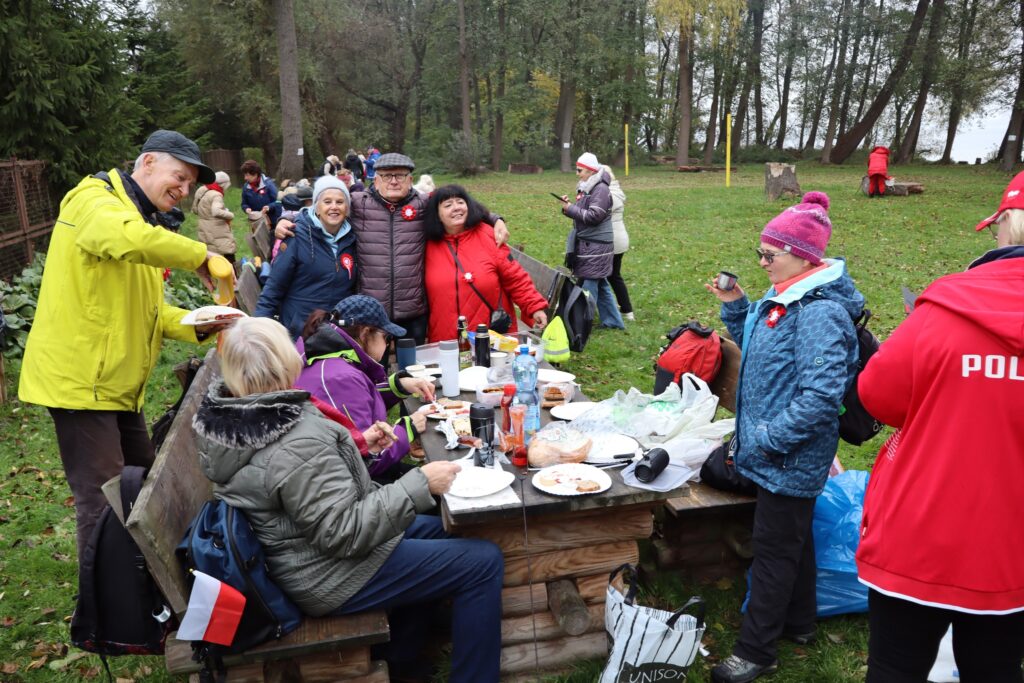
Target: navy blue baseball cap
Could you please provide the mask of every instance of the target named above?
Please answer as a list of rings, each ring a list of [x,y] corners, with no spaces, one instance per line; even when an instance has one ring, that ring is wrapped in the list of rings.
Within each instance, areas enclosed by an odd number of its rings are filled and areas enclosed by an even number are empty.
[[[369,296],[356,294],[348,297],[337,304],[334,309],[341,319],[340,324],[344,326],[355,324],[365,325],[380,329],[395,337],[403,337],[406,333],[406,329],[390,321],[382,305],[375,299]]]
[[[184,162],[197,167],[199,182],[206,184],[215,182],[215,172],[202,162],[199,147],[194,141],[175,131],[161,129],[156,131],[149,136],[142,147],[141,152],[165,152]]]

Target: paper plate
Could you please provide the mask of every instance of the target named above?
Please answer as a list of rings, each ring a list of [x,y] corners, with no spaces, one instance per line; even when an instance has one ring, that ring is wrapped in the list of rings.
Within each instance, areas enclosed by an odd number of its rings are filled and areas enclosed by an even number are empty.
[[[499,492],[514,481],[515,475],[511,472],[503,470],[481,467],[470,466],[466,463],[462,463],[462,468],[456,475],[448,494],[463,498],[475,498],[489,495]]]
[[[201,321],[199,318],[207,314],[214,316],[229,316],[233,319],[248,317],[246,313],[236,308],[226,306],[213,305],[202,307],[189,312],[181,319],[181,324],[186,325],[200,325],[224,322],[229,322],[230,320],[205,319]]]
[[[636,440],[624,434],[611,433],[593,437],[593,444],[586,458],[586,462],[593,464],[606,464],[618,462],[624,464],[631,462],[632,458],[615,458],[614,456],[629,454],[634,457],[641,446]]]
[[[561,420],[572,421],[596,405],[598,403],[581,401],[572,403],[558,405],[551,408],[550,411],[552,416]]]
[[[609,489],[612,483],[610,476],[605,472],[590,465],[578,463],[553,465],[535,473],[531,480],[534,487],[542,491],[553,495],[568,496],[588,495],[594,493],[600,493]]]
[[[568,372],[557,370],[550,368],[539,368],[537,382],[546,383],[550,383],[573,382],[576,378],[576,376]]]
[[[459,390],[465,392],[474,392],[480,387],[488,384],[487,374],[488,368],[481,366],[474,366],[462,369],[459,373]]]

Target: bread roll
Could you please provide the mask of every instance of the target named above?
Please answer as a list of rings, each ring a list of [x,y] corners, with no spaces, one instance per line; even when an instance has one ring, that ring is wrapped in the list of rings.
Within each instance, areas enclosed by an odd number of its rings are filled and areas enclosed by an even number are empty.
[[[545,467],[557,464],[582,462],[587,456],[592,445],[591,439],[577,430],[565,427],[557,426],[544,429],[536,433],[530,443],[528,451],[528,462],[531,467]]]

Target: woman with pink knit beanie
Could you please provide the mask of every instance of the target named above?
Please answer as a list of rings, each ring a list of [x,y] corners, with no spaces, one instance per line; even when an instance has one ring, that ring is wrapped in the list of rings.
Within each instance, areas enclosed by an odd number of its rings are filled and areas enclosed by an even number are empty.
[[[766,293],[752,304],[741,287],[722,291],[713,280],[705,288],[721,301],[721,318],[743,353],[737,393],[736,435],[732,445],[737,470],[758,487],[753,532],[754,557],[750,578],[750,599],[733,653],[712,669],[713,681],[743,683],[777,670],[777,641],[780,636],[805,645],[816,636],[816,569],[812,527],[815,499],[823,489],[838,443],[838,417],[844,395],[855,377],[858,353],[853,319],[862,313],[864,298],[854,285],[842,259],[824,258],[832,231],[827,194],[809,191],[798,205],[787,208],[763,228],[756,255],[771,284]]]

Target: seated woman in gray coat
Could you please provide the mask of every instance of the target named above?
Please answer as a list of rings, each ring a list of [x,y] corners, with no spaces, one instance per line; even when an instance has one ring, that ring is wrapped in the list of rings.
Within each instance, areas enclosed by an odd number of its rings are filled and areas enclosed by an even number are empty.
[[[388,610],[392,636],[384,655],[394,676],[421,666],[418,656],[434,602],[451,598],[453,646],[450,681],[498,681],[503,560],[500,550],[489,541],[448,538],[438,517],[420,515],[434,507],[434,496],[446,493],[460,467],[456,463],[434,462],[412,470],[390,485],[375,485],[348,431],[322,415],[305,391],[292,389],[303,366],[285,328],[269,318],[245,318],[235,323],[224,335],[221,353],[223,380],[214,383],[193,419],[202,470],[214,484],[214,496],[243,511],[264,548],[272,578],[305,613],[314,616],[347,614],[376,609]]]

